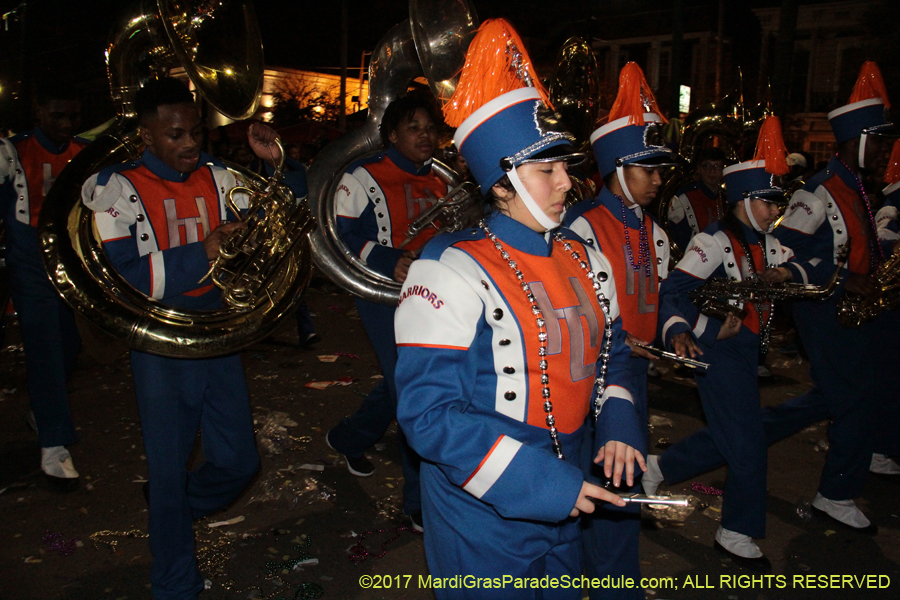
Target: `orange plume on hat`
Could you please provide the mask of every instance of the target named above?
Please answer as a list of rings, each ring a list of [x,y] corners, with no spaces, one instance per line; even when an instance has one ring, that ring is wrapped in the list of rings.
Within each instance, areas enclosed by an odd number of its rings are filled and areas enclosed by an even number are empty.
[[[860,72],[849,101],[851,103],[877,98],[883,100],[886,109],[890,109],[890,104],[887,92],[882,75],[877,64],[873,61],[865,61],[861,67]]]
[[[633,61],[627,63],[622,69],[619,76],[619,85],[617,97],[608,115],[608,123],[627,116],[631,118],[629,124],[643,125],[645,122],[643,114],[647,112],[652,112],[658,114],[663,124],[668,122],[659,109],[656,100],[640,66]]]
[[[884,182],[890,185],[900,182],[900,139],[896,139],[894,143],[892,151],[884,177]]]
[[[454,94],[443,108],[446,123],[452,127],[459,127],[466,118],[485,104],[505,93],[525,87],[535,87],[546,105],[550,106],[547,92],[540,82],[521,39],[509,23],[503,19],[489,19],[482,23],[467,52],[466,61]]]
[[[787,163],[788,152],[784,141],[779,117],[768,116],[761,127],[753,160],[765,160],[765,171],[774,175],[786,175],[790,169]]]

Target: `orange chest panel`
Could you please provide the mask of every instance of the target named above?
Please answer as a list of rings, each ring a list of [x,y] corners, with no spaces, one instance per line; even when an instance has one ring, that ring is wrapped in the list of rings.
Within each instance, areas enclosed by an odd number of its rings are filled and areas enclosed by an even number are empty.
[[[720,202],[718,198],[710,198],[702,189],[693,189],[686,194],[695,215],[697,226],[701,232],[710,224],[718,220],[720,212]]]
[[[746,312],[742,324],[758,335],[760,332],[760,320],[767,321],[770,310],[770,303],[746,302],[744,306]],[[733,251],[733,260],[738,261],[743,280],[749,278],[750,274],[749,263],[743,248],[731,232],[727,232]],[[766,269],[765,255],[762,247],[758,244],[748,244],[756,273]],[[727,257],[726,262],[732,259]]]
[[[850,254],[847,265],[850,271],[859,274],[868,274],[870,270],[871,250],[869,242],[871,226],[866,208],[863,204],[858,192],[848,188],[840,178],[835,176],[830,178],[823,184],[837,203],[843,217],[851,247]]]
[[[653,223],[649,216],[644,215],[644,225],[647,231],[649,256],[644,256],[643,262],[640,261],[640,230],[629,227],[627,240],[625,234],[625,228],[620,219],[613,215],[603,204],[583,214],[595,232],[601,250],[612,266],[616,287],[617,299],[624,329],[642,339],[651,342],[656,338],[659,292],[656,248],[652,238]]]
[[[193,172],[185,182],[173,182],[160,179],[145,167],[141,167],[122,173],[132,184],[139,195],[156,236],[159,249],[164,250],[204,240],[209,233],[221,224],[218,190],[210,170],[204,167]]]
[[[16,148],[22,168],[26,177],[29,197],[29,221],[32,226],[37,226],[38,218],[46,194],[59,174],[74,157],[84,148],[84,144],[72,140],[65,151],[59,154],[55,154],[46,150],[33,135],[18,143]]]
[[[390,217],[392,245],[396,248],[406,239],[408,226],[423,212],[435,205],[447,192],[447,185],[434,173],[426,175],[413,175],[405,172],[392,163],[388,157],[381,161],[365,167],[378,183],[385,195],[385,203],[376,205],[376,213],[382,210],[385,205]],[[436,228],[428,228],[403,248],[414,252],[426,243],[436,232]]]
[[[590,281],[581,267],[560,244],[555,244],[551,256],[543,257],[523,253],[504,245],[512,260],[523,274],[541,312],[534,315],[531,302],[527,297],[513,271],[489,240],[481,240],[465,247],[494,279],[494,283],[508,303],[513,314],[499,316],[515,319],[520,329],[524,346],[528,385],[527,420],[530,425],[547,428],[541,379],[540,334],[546,334],[546,357],[548,382],[556,425],[561,432],[570,433],[580,428],[588,413],[605,324],[605,320]],[[587,255],[581,243],[571,242],[583,259]],[[496,319],[489,307],[487,319]]]

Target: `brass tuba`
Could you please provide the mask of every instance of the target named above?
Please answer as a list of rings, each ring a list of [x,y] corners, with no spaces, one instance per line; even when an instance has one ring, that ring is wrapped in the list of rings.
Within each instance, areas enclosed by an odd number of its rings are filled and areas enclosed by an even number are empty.
[[[112,95],[120,110],[115,124],[66,166],[47,195],[39,222],[40,240],[44,261],[52,282],[68,304],[104,331],[124,341],[131,349],[174,358],[208,357],[234,352],[267,336],[290,311],[308,281],[311,267],[306,241],[293,247],[291,254],[278,258],[278,268],[288,268],[280,289],[269,289],[265,301],[249,308],[208,311],[177,310],[142,295],[121,278],[109,264],[93,231],[93,215],[81,202],[81,185],[101,168],[139,157],[141,148],[132,107],[133,94],[150,79],[167,74],[171,66],[181,65],[201,95],[226,116],[238,120],[255,113],[262,84],[263,49],[252,4],[235,0],[207,1],[159,0],[155,9],[128,16],[112,37],[106,55]],[[285,193],[280,187],[245,170],[232,169],[239,182],[262,193]],[[305,227],[313,226],[307,217]]]
[[[337,228],[337,220],[334,208],[334,195],[343,174],[351,163],[379,152],[382,147],[379,126],[385,109],[391,102],[405,93],[411,81],[424,75],[438,100],[444,102],[452,95],[460,72],[465,62],[465,52],[478,27],[477,17],[466,0],[450,2],[438,0],[410,0],[410,19],[394,26],[378,44],[372,55],[369,71],[369,106],[367,120],[363,126],[345,134],[324,148],[315,159],[309,171],[309,203],[319,226],[311,235],[313,257],[317,267],[343,289],[366,300],[388,304],[397,304],[401,285],[370,268],[343,243]],[[459,183],[457,173],[435,159],[434,170],[453,188]]]
[[[684,122],[677,160],[679,164],[675,167],[674,172],[659,190],[658,196],[660,200],[657,212],[658,219],[664,230],[669,234],[669,211],[677,190],[692,182],[698,154],[710,140],[717,138],[724,141],[723,149],[728,160],[739,161],[743,136],[744,120],[744,107],[742,94],[739,87],[717,102],[701,107],[687,115]],[[685,249],[679,248],[670,238],[670,260],[673,267],[683,255]]]

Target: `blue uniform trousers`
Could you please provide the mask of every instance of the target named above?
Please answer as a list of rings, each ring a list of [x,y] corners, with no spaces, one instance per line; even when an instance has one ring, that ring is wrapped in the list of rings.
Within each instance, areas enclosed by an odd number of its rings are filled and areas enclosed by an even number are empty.
[[[659,464],[667,482],[677,483],[727,463],[728,467],[723,500],[722,527],[755,538],[765,537],[766,506],[767,444],[760,412],[760,402],[757,379],[759,337],[743,326],[737,336],[716,342],[712,347],[701,345],[703,352],[702,360],[711,364],[707,372],[695,375],[708,427],[674,444],[661,455]]]
[[[449,482],[437,466],[426,462],[422,464],[422,493],[425,551],[431,578],[489,578],[500,582],[504,575],[515,578],[580,577],[582,558],[577,517],[558,523],[552,523],[502,518],[493,507],[473,497],[460,487]],[[510,582],[504,587],[465,587],[466,579],[462,579],[461,585],[434,590],[437,600],[551,600],[580,600],[582,596],[581,586],[555,589],[515,589]]]
[[[367,396],[358,410],[341,421],[329,434],[329,440],[336,451],[351,457],[358,457],[382,438],[392,421],[396,420],[397,400],[395,374],[397,359],[397,350],[394,331],[395,306],[369,302],[356,298],[356,305],[366,332],[375,350],[384,378]],[[404,480],[403,497],[403,512],[408,515],[422,511],[419,475],[420,458],[409,445],[402,430],[398,429],[398,436]]]
[[[862,494],[873,450],[874,408],[876,401],[873,391],[874,369],[872,357],[879,350],[872,346],[876,332],[881,325],[881,318],[858,328],[844,328],[837,323],[836,298],[823,302],[797,302],[794,306],[795,323],[810,359],[810,372],[815,387],[809,392],[777,406],[765,409],[763,416],[769,443],[780,440],[815,422],[831,417],[832,422],[829,428],[829,448],[818,491],[826,498],[839,501],[856,498]]]
[[[73,444],[77,439],[67,399],[66,384],[75,366],[81,343],[72,311],[64,302],[52,284],[41,260],[36,228],[7,218],[7,261],[11,282],[11,295],[18,316],[26,359],[27,378],[30,402],[38,429],[41,447],[51,447]]]
[[[221,358],[187,360],[167,358],[131,351],[131,362],[148,465],[149,493],[149,540],[153,561],[151,572],[152,591],[155,600],[195,599],[203,587],[194,552],[193,521],[225,507],[236,499],[259,470],[259,458],[255,445],[251,412],[243,369],[238,354]],[[199,430],[201,434],[204,462],[194,471],[188,473],[187,464]]]
[[[638,582],[640,578],[639,542],[641,509],[640,504],[627,504],[624,508],[603,504],[598,505],[594,513],[582,517],[582,539],[586,573],[588,577],[601,579],[607,576],[616,579],[624,576]],[[642,436],[642,446],[636,449],[646,458],[648,445],[648,392],[647,377],[648,359],[631,356],[628,361]],[[592,464],[598,449],[592,445],[592,435],[584,441],[582,455],[582,467],[587,481],[602,486],[607,482],[601,465]],[[613,589],[590,589],[590,600],[626,599],[643,600],[645,595],[642,588],[625,589],[620,587]],[[623,482],[621,488],[608,488],[623,493],[642,493],[639,467],[635,463],[635,479],[633,487],[629,487]]]

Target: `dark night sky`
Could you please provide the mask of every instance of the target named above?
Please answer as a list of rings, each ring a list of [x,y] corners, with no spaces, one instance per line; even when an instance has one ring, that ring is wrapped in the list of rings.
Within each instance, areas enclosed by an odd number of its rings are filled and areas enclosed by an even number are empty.
[[[123,15],[123,8],[133,4],[120,0],[27,0],[24,22],[12,23],[6,32],[0,26],[0,84],[7,92],[19,78],[25,79],[43,72],[65,73],[76,81],[86,99],[85,116],[110,112],[103,54],[111,30]],[[480,20],[500,16],[508,18],[523,36],[535,62],[552,61],[559,47],[571,35],[592,36],[602,31],[602,18],[607,15],[650,11],[670,7],[671,0],[468,0],[476,9]],[[338,72],[341,0],[255,0],[254,4],[260,23],[267,65],[326,70]],[[404,0],[349,0],[350,13],[348,61],[351,77],[357,77],[361,51],[373,49],[381,37],[395,24],[408,17],[408,3]],[[781,4],[776,0],[727,0],[728,11],[738,6]],[[11,106],[7,93],[0,95],[0,122],[4,112],[19,112],[18,105]],[[0,0],[0,12],[6,12],[21,4],[21,0]],[[717,0],[685,0],[686,6],[707,5],[716,10]]]

